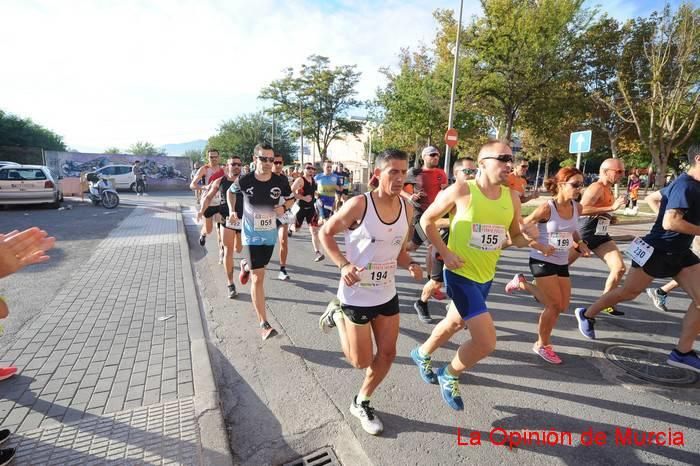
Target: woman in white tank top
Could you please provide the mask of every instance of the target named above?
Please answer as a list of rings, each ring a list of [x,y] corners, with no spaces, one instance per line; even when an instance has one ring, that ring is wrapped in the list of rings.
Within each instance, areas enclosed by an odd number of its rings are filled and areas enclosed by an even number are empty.
[[[522,274],[517,274],[506,286],[506,292],[511,293],[516,290],[524,290],[533,295],[544,307],[539,319],[538,338],[533,347],[533,351],[549,363],[558,364],[562,362],[551,346],[551,334],[560,314],[568,309],[570,303],[571,285],[568,267],[569,249],[574,248],[586,257],[591,254],[586,244],[582,241],[578,231],[578,219],[582,211],[581,205],[576,200],[583,185],[583,177],[580,171],[574,168],[562,168],[554,177],[545,181],[545,187],[553,194],[553,199],[540,205],[534,212],[524,219],[524,223],[537,224],[539,231],[538,239],[530,243],[531,250],[529,264],[532,273],[536,280],[536,285],[528,283]]]

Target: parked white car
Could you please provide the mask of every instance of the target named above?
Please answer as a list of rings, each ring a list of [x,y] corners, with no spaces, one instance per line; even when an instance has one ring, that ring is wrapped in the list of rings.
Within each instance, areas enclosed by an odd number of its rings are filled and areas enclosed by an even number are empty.
[[[63,197],[58,185],[58,178],[53,175],[48,167],[37,165],[5,165],[0,167],[0,205],[12,205],[25,204],[48,203],[53,208],[58,208]]]
[[[132,165],[107,165],[96,170],[94,172],[112,180],[115,189],[129,190],[135,192],[136,179],[132,172]]]

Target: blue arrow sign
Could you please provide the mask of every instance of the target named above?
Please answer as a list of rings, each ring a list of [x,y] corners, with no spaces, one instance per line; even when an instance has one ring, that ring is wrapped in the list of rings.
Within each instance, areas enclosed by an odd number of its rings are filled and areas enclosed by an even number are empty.
[[[586,153],[590,151],[591,144],[592,130],[586,130],[588,131],[572,132],[570,135],[569,149],[569,153]]]

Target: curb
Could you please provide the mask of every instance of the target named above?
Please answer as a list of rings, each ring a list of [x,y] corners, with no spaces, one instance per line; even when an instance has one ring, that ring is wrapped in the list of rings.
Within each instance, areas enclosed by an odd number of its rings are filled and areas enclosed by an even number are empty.
[[[178,237],[183,267],[183,281],[191,346],[192,366],[193,374],[195,414],[200,432],[200,439],[202,448],[201,457],[201,464],[208,465],[233,465],[233,459],[230,451],[228,438],[213,372],[211,360],[208,350],[209,342],[203,327],[203,315],[197,295],[183,218],[180,203],[166,203],[167,207],[172,208],[177,215]]]

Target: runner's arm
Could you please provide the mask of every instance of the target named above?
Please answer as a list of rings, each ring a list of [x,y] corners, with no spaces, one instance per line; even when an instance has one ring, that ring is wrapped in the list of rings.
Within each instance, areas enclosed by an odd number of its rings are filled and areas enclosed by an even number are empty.
[[[207,191],[204,197],[201,202],[200,212],[202,215],[207,208],[208,208],[211,201],[215,195],[217,190],[219,189],[220,183],[222,178],[218,178],[208,186]]]
[[[583,207],[583,215],[588,216],[605,213],[612,212],[618,209],[622,205],[624,204],[624,196],[620,196],[617,200],[615,200],[611,206],[594,207],[594,204],[599,200],[603,193],[602,192],[603,188],[598,184],[594,184],[585,191],[581,200],[581,204]]]
[[[660,207],[662,196],[661,191],[656,191],[646,196],[645,200],[654,213],[658,214]]]
[[[200,185],[198,185],[198,182],[205,174],[206,167],[200,167],[190,183],[190,189],[194,191],[202,189]]]
[[[303,180],[300,176],[294,180],[294,181],[291,188],[293,194],[296,200],[304,200],[305,196],[303,194]]]
[[[408,234],[407,234],[402,246],[402,248],[397,258],[397,265],[398,265],[409,270],[412,264],[417,264],[409,254],[407,248],[409,240]],[[406,207],[406,218],[409,223],[413,217],[413,206],[406,202],[404,204]]]
[[[361,221],[365,208],[365,196],[357,196],[344,203],[340,210],[330,217],[324,224],[319,232],[319,238],[328,256],[341,270],[346,265],[350,263],[340,250],[336,241],[335,236],[349,229]]]
[[[530,243],[537,238],[537,230],[535,225],[533,224],[524,225],[528,231],[522,231],[520,226],[521,212],[521,204],[519,194],[515,191],[511,189],[511,198],[513,203],[514,215],[509,230],[510,241],[506,242],[506,247],[513,245],[520,248],[530,247]]]
[[[233,192],[229,189],[226,194],[227,202],[227,203],[229,207],[229,215],[235,220],[239,219],[238,218],[235,207],[236,206],[237,194]]]
[[[696,235],[700,235],[700,226],[697,226],[687,221],[683,218],[685,213],[683,209],[667,209],[664,215],[662,223],[662,227],[666,230],[672,231],[683,234]]]
[[[469,188],[467,184],[455,184],[445,189],[426,210],[422,215],[420,220],[420,224],[426,234],[428,241],[436,247],[441,256],[445,257],[449,252],[447,246],[442,239],[438,229],[437,224],[443,217],[455,207],[456,199],[461,196],[469,195]]]

